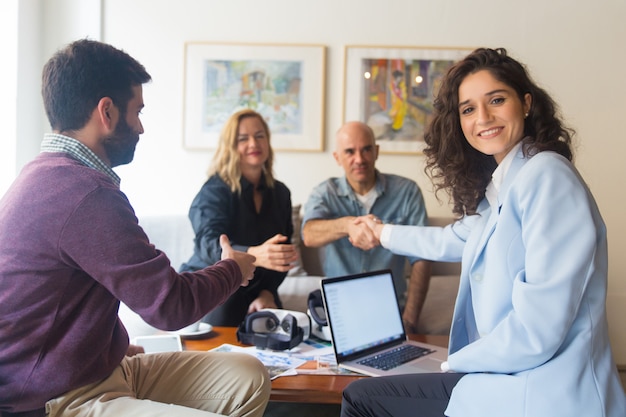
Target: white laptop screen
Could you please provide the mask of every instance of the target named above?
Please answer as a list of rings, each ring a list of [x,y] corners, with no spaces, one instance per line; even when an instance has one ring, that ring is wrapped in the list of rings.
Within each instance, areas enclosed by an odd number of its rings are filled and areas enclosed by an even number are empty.
[[[333,342],[338,360],[369,353],[373,349],[379,348],[383,345],[403,342],[406,338],[403,327],[392,276],[390,271],[378,271],[344,277],[323,279],[322,284],[327,314],[333,338]]]

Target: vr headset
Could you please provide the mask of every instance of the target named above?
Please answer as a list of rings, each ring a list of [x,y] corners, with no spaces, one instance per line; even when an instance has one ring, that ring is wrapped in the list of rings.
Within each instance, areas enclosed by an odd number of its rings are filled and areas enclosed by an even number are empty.
[[[308,339],[310,334],[310,319],[306,314],[296,311],[277,309],[263,309],[258,311],[248,314],[238,328],[237,333],[237,339],[242,343],[255,346],[260,349],[287,350],[296,346],[303,341]]]
[[[311,292],[308,297],[307,306],[308,306],[307,313],[310,318],[312,326],[311,333],[318,338],[327,341],[332,341],[331,336],[330,327],[329,327],[320,289]]]

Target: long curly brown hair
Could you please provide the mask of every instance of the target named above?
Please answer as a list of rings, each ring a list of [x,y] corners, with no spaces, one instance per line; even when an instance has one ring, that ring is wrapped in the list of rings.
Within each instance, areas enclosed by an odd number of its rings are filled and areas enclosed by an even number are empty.
[[[523,148],[525,155],[532,155],[544,151],[555,151],[571,161],[573,157],[571,142],[575,131],[563,125],[556,104],[547,92],[534,83],[521,63],[508,56],[504,48],[493,49],[479,48],[451,67],[444,78],[434,103],[434,116],[425,133],[426,146],[424,153],[427,157],[425,171],[433,182],[436,194],[443,189],[450,195],[453,205],[453,212],[459,216],[475,214],[478,205],[485,195],[485,190],[497,165],[493,156],[484,154],[474,149],[467,141],[462,131],[460,122],[458,94],[459,87],[465,77],[481,70],[488,70],[494,78],[512,88],[523,103],[525,94],[529,93],[532,98],[531,109],[524,123],[524,143]]]

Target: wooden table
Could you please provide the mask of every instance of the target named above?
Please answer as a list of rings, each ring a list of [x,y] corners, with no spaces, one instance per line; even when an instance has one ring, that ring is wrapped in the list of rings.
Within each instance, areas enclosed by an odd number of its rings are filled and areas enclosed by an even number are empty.
[[[342,393],[344,388],[350,383],[366,376],[338,375],[315,375],[301,374],[296,376],[279,377],[273,380],[270,401],[277,401],[328,404],[341,404]],[[185,350],[199,350],[204,351],[212,349],[225,343],[242,346],[237,340],[235,327],[214,327],[212,332],[202,339],[196,340],[183,340]],[[423,335],[409,335],[410,339],[443,347],[447,347],[448,341],[448,336]]]

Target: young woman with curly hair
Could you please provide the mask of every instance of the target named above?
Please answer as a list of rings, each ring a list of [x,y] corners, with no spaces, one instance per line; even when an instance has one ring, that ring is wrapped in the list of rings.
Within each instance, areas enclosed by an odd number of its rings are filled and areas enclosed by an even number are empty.
[[[344,391],[342,416],[560,417],[583,416],[617,417],[626,415],[626,398],[618,377],[609,342],[605,302],[607,287],[607,251],[606,228],[594,199],[572,162],[571,131],[562,124],[553,99],[532,81],[523,65],[509,56],[504,49],[478,49],[453,66],[446,75],[436,99],[434,117],[425,136],[428,171],[437,189],[449,192],[458,221],[444,228],[383,225],[366,220],[383,246],[395,252],[431,260],[463,262],[450,336],[448,361],[441,363],[442,373],[394,376],[357,380]]]

